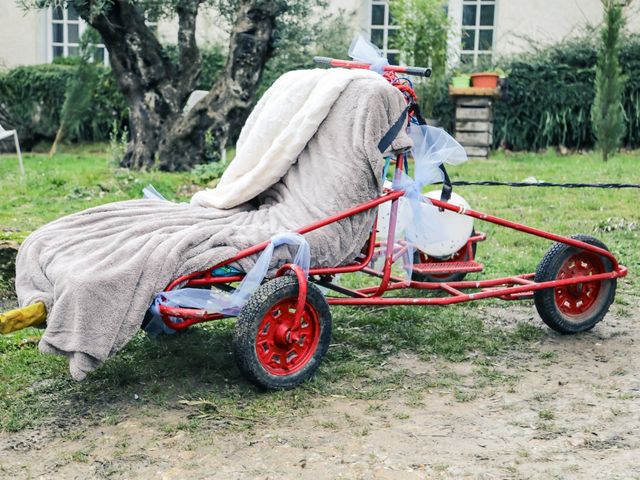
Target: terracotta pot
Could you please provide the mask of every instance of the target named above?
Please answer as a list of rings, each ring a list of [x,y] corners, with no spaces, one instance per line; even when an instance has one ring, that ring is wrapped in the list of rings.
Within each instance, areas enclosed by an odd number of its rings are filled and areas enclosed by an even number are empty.
[[[499,76],[497,73],[489,72],[483,72],[471,74],[471,83],[473,87],[480,88],[497,88]]]

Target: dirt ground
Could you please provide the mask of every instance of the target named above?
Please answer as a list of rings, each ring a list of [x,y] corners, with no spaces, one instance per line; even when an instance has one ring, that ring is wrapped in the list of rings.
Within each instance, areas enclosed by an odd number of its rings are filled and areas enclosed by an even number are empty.
[[[518,478],[640,479],[640,302],[636,297],[626,305],[615,304],[607,318],[590,333],[567,338],[548,331],[532,351],[510,353],[499,358],[497,366],[509,380],[471,386],[472,371],[477,367],[471,362],[452,363],[439,359],[426,363],[409,354],[397,355],[383,368],[408,369],[411,381],[424,381],[446,368],[462,378],[454,394],[451,388],[428,388],[410,395],[399,388],[383,400],[355,400],[342,397],[320,397],[308,416],[293,415],[279,422],[269,420],[242,428],[230,428],[234,421],[214,420],[195,430],[167,429],[165,425],[184,421],[192,411],[186,405],[169,411],[158,407],[130,408],[112,425],[59,417],[40,429],[0,435],[0,478],[87,478],[222,479],[251,478],[448,479],[461,478],[494,479]],[[490,321],[507,325],[516,321],[539,321],[532,306],[508,306],[498,308],[483,306]]]

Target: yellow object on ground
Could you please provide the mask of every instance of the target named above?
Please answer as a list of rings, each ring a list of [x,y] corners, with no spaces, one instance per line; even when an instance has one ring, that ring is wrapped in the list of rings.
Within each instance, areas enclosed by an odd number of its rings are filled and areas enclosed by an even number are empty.
[[[38,302],[38,303],[4,313],[0,313],[0,334],[6,334],[32,326],[42,325],[46,319],[46,308],[43,302]]]

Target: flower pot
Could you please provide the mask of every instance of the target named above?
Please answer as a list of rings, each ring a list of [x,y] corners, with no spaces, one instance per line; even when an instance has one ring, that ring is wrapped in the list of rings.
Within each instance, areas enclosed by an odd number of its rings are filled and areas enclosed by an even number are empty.
[[[460,75],[452,77],[451,81],[451,85],[455,88],[462,88],[469,87],[470,85],[471,79],[472,78],[467,75]]]
[[[499,76],[497,73],[491,72],[483,72],[479,73],[475,73],[471,75],[471,83],[473,87],[480,88],[491,88],[493,89],[497,88]]]

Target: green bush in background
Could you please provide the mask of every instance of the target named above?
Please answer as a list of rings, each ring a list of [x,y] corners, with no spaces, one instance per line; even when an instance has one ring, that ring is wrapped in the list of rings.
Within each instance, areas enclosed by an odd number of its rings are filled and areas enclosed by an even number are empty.
[[[601,151],[603,160],[606,161],[610,155],[618,151],[621,139],[624,134],[626,126],[621,102],[625,79],[622,75],[619,61],[620,49],[619,41],[620,37],[620,32],[625,23],[622,5],[615,0],[603,0],[604,12],[604,19],[600,34],[596,67],[595,98],[592,109],[592,124],[596,140],[596,145]]]
[[[507,101],[496,102],[494,110],[494,147],[504,147],[515,150],[536,150],[552,147],[562,146],[573,149],[593,148],[595,141],[591,120],[591,110],[595,95],[595,68],[597,56],[594,41],[589,37],[561,43],[534,54],[515,57],[501,66],[509,72],[509,91]],[[627,130],[622,140],[623,145],[630,148],[640,147],[640,36],[626,36],[621,43],[620,58],[623,74],[628,78],[623,91],[622,100]]]
[[[71,57],[56,60],[53,64],[17,67],[0,73],[0,123],[6,128],[17,128],[23,148],[29,150],[40,141],[53,141],[60,124],[65,98],[68,90],[77,76],[81,67],[79,58]],[[118,90],[115,78],[108,66],[95,65],[97,79],[91,93],[90,106],[77,123],[76,128],[69,132],[68,139],[72,141],[97,142],[108,141],[111,135],[123,131],[127,123],[128,114],[125,100]],[[220,48],[216,47],[202,50],[203,67],[197,88],[208,90],[213,84],[224,65],[225,57]]]
[[[59,126],[67,88],[78,73],[79,66],[67,63],[18,67],[0,74],[0,123],[6,128],[16,128],[25,149],[31,148],[41,140],[52,141]],[[110,69],[102,66],[97,66],[97,79],[91,101],[83,120],[70,134],[69,139],[75,141],[106,141],[109,137],[109,133],[113,127],[114,121],[120,126],[125,126],[127,117],[125,101],[115,86],[115,81]]]

